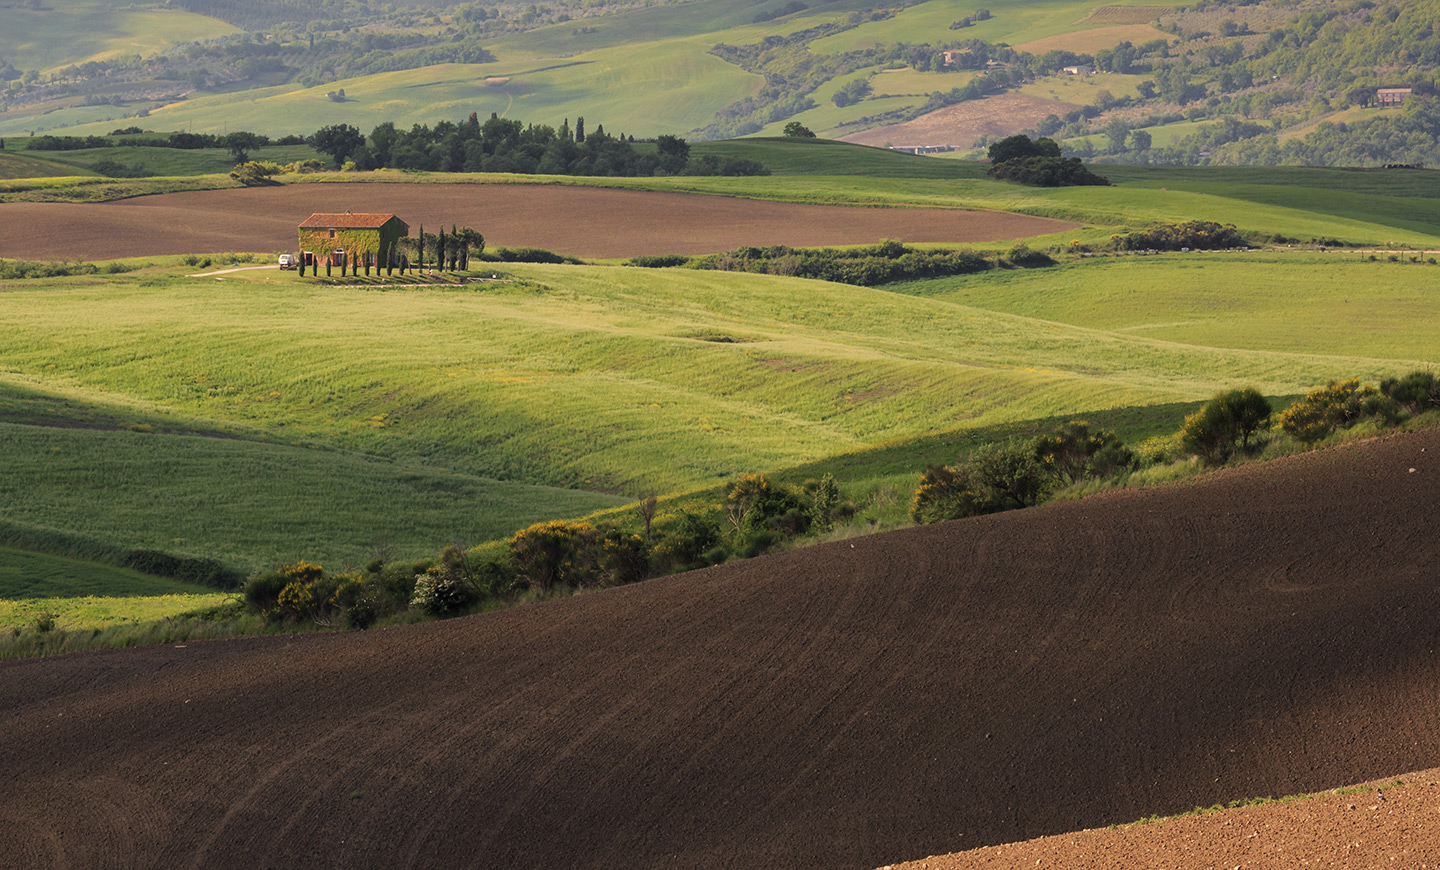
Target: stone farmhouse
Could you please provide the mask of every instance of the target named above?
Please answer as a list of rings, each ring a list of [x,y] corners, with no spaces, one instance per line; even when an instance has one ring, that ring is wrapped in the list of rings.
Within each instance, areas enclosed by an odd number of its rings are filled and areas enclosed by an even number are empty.
[[[1380,107],[1399,107],[1412,93],[1414,89],[1407,87],[1395,87],[1391,88],[1377,88],[1377,102]]]
[[[312,267],[328,261],[333,267],[349,263],[356,266],[383,267],[399,254],[398,243],[409,235],[409,226],[394,214],[358,213],[347,212],[342,214],[315,213],[299,225],[299,248],[302,264]]]

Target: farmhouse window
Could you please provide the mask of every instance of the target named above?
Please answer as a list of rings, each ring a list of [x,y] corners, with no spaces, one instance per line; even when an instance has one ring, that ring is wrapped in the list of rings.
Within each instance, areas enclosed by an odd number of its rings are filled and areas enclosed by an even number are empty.
[[[329,232],[329,238],[334,239],[336,236],[336,230],[334,229],[330,229]]]

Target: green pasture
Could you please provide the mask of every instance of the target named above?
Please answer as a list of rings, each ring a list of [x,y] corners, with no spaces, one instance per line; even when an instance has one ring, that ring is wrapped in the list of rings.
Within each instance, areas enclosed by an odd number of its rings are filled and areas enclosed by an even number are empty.
[[[160,595],[86,596],[59,598],[40,598],[0,599],[0,629],[17,629],[32,628],[42,621],[48,622],[53,628],[67,631],[92,630],[165,619],[187,612],[220,605],[235,598],[232,593],[204,592]]]
[[[7,458],[5,475],[0,480],[0,519],[65,530],[124,546],[212,557],[247,571],[304,558],[336,567],[364,563],[377,549],[388,548],[399,558],[429,555],[439,542],[489,540],[543,519],[584,514],[623,500],[598,493],[489,480],[451,469],[400,459],[387,460],[335,450],[217,436],[136,431],[144,426],[115,429],[69,428],[65,419],[50,418],[37,425],[0,422],[0,443]]]
[[[719,108],[753,93],[762,79],[707,53],[713,42],[674,40],[666,42],[606,49],[562,59],[509,61],[471,65],[452,64],[351,78],[312,88],[286,85],[220,94],[193,93],[189,98],[151,111],[144,126],[154,129],[178,129],[214,133],[242,129],[273,135],[312,132],[326,125],[351,124],[366,133],[386,120],[402,128],[445,120],[460,121],[472,112],[556,125],[583,115],[592,129],[601,123],[611,132],[645,136],[685,132],[710,122]],[[75,134],[102,134],[114,128],[113,121],[81,125],[69,131]],[[347,93],[344,102],[331,101],[325,94],[342,89]]]
[[[1018,92],[1024,95],[1045,99],[1057,100],[1077,106],[1094,104],[1100,91],[1107,91],[1117,98],[1138,96],[1138,83],[1145,80],[1146,76],[1103,73],[1087,76],[1056,75],[1038,79],[1021,87]]]
[[[899,69],[889,69],[881,71],[870,79],[874,94],[879,97],[892,96],[926,97],[931,93],[938,91],[948,91],[954,88],[963,87],[975,78],[976,74],[972,72],[922,72],[907,67]]]
[[[720,156],[755,160],[763,164],[775,175],[815,176],[861,176],[872,178],[956,179],[984,179],[988,166],[975,162],[943,161],[867,146],[849,144],[827,139],[788,139],[776,137],[759,137],[694,143],[691,150],[694,155],[714,154]]]
[[[229,151],[222,148],[188,149],[130,146],[116,146],[107,148],[46,152],[24,152],[28,155],[41,155],[53,165],[61,167],[66,174],[76,174],[75,170],[86,173],[93,173],[97,164],[103,161],[111,161],[132,167],[142,166],[145,170],[157,176],[189,176],[211,174],[227,174],[236,164]],[[260,160],[283,164],[310,159],[322,159],[328,166],[329,158],[320,154],[308,145],[270,146],[254,149],[248,155],[251,160]]]
[[[0,547],[0,629],[28,628],[43,620],[52,620],[54,629],[90,629],[162,618],[186,611],[215,605],[231,598],[231,594],[221,593],[166,578],[150,576],[135,571],[67,558]]]
[[[873,97],[843,108],[835,106],[830,98],[839,88],[840,84],[828,83],[814,94],[819,104],[813,108],[765,126],[755,135],[770,137],[779,136],[788,123],[797,121],[809,128],[819,136],[838,137],[866,128],[841,126],[849,122],[890,111],[911,109],[924,103],[925,98],[913,96]]]
[[[500,38],[489,47],[502,61],[565,56],[606,49],[700,37],[706,51],[714,43],[746,44],[758,41],[768,35],[784,34],[871,7],[867,0],[821,0],[809,3],[806,10],[784,18],[758,24],[752,23],[756,14],[784,6],[784,0],[739,5],[731,0],[696,0],[692,2],[653,7],[560,24]]]
[[[67,0],[40,5],[39,10],[22,3],[6,4],[4,28],[0,28],[0,56],[21,70],[32,69],[51,72],[66,66],[125,55],[147,56],[179,43],[215,38],[239,32],[236,28],[219,20],[170,8],[158,2],[131,3],[120,0]]]
[[[1122,227],[1139,227],[1155,221],[1211,220],[1233,224],[1246,232],[1278,233],[1303,239],[1334,237],[1357,243],[1381,245],[1388,243],[1424,248],[1440,248],[1440,223],[1429,223],[1429,205],[1414,202],[1400,214],[1391,214],[1384,203],[1375,203],[1361,216],[1329,215],[1314,210],[1327,196],[1323,189],[1270,190],[1257,188],[1248,200],[1226,195],[1226,188],[1197,183],[1194,191],[1177,189],[1164,172],[1150,174],[1128,171],[1142,168],[1116,167],[1115,180],[1145,178],[1148,185],[1121,183],[1108,187],[1037,188],[982,179],[863,178],[818,176],[786,176],[750,179],[696,177],[641,179],[606,184],[818,203],[996,209],[1074,221],[1093,227],[1073,234],[1083,241],[1100,241]],[[1109,173],[1112,167],[1104,166],[1099,171]]]
[[[1370,261],[1355,253],[1249,253],[1131,256],[1075,261],[1052,270],[1016,271],[889,285],[888,289],[1024,317],[1197,346],[1302,354],[1332,354],[1394,360],[1397,366],[1440,363],[1440,308],[1434,300],[1440,265]]]
[[[60,135],[71,135],[82,128],[86,135],[103,135],[120,126],[127,126],[145,120],[126,116],[136,111],[136,107],[130,106],[120,107],[109,105],[56,107],[48,105],[43,107],[25,106],[17,107],[0,114],[0,136],[14,137],[35,132],[50,132]]]
[[[214,591],[167,578],[151,576],[136,571],[68,558],[8,548],[0,546],[0,600],[76,598],[90,596],[120,598],[194,594]]]
[[[177,280],[162,287],[126,284],[6,290],[0,314],[0,357],[8,368],[60,394],[72,387],[130,397],[185,415],[249,427],[285,439],[458,474],[631,494],[691,488],[745,471],[788,466],[898,438],[1088,410],[1193,401],[1234,383],[1250,383],[1271,394],[1293,394],[1334,376],[1386,374],[1391,366],[1363,348],[1349,355],[1192,346],[1145,336],[998,313],[946,300],[768,276],[610,267],[514,266],[515,282],[479,290],[408,289],[383,292],[239,277],[222,285]],[[131,521],[165,549],[189,550],[188,542],[225,533],[231,516],[260,517],[281,499],[300,500],[341,457],[329,457],[307,472],[296,455],[265,464],[277,448],[138,432],[95,433],[15,426],[6,430],[17,455],[40,456],[33,479],[69,480],[69,491],[100,498],[124,467],[98,468],[105,451],[134,457],[133,466],[195,518],[192,531],[158,529],[155,518],[106,519],[98,508],[85,516],[86,529]],[[84,508],[21,484],[6,497],[29,512],[11,518],[36,523]],[[282,535],[300,553],[312,553],[337,531],[314,524]],[[443,514],[454,506],[439,480],[420,477],[408,506],[435,492]],[[226,465],[280,486],[246,485],[237,474],[207,488]],[[357,480],[381,474],[354,457],[347,476]],[[361,506],[392,498],[392,490],[356,492]],[[322,512],[302,500],[304,517]]]
[[[812,43],[812,50],[821,53],[845,51],[876,44],[939,42],[974,38],[992,42],[1016,44],[1098,26],[1105,22],[1084,22],[1094,9],[1106,5],[1180,5],[1169,3],[1108,4],[1094,0],[995,0],[991,2],[967,2],[963,0],[930,0],[905,9],[894,18],[867,24]],[[951,31],[948,26],[954,21],[971,14],[980,8],[988,8],[994,17],[961,30]]]

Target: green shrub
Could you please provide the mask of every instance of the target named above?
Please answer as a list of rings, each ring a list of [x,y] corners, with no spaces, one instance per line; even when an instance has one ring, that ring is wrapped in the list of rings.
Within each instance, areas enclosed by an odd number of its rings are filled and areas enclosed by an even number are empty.
[[[810,522],[813,529],[823,532],[831,530],[835,514],[839,504],[840,496],[833,474],[827,473],[814,488],[810,513]]]
[[[955,467],[933,464],[925,469],[911,505],[910,515],[916,523],[926,524],[967,517],[980,513],[975,483],[968,467],[962,465]]]
[[[1379,386],[1380,393],[1390,398],[1412,413],[1440,406],[1440,380],[1430,371],[1416,371],[1401,377],[1382,380]]]
[[[682,255],[641,255],[633,257],[627,261],[627,265],[645,268],[668,268],[684,266],[691,262],[691,257]]]
[[[1269,402],[1255,389],[1247,387],[1220,393],[1198,411],[1186,417],[1180,433],[1180,443],[1183,448],[1200,457],[1208,464],[1217,464],[1229,458],[1239,440],[1241,448],[1248,449],[1250,439],[1255,431],[1269,422],[1272,412]]]
[[[1130,251],[1145,250],[1177,251],[1182,249],[1201,250],[1212,250],[1244,247],[1248,244],[1233,225],[1222,225],[1216,222],[1195,220],[1175,223],[1157,223],[1147,229],[1110,237],[1113,249]]]
[[[682,511],[678,515],[657,517],[654,526],[654,541],[651,551],[652,568],[657,573],[694,569],[724,561],[728,554],[720,544],[720,531],[718,525],[703,515]]]
[[[1091,431],[1086,421],[1069,421],[1053,433],[1038,438],[1034,441],[1036,458],[1056,484],[1072,484],[1086,477],[1103,477],[1133,467],[1136,457],[1111,430]]]
[[[594,582],[594,570],[592,545],[596,534],[595,527],[589,523],[560,521],[536,523],[516,533],[508,542],[517,572],[535,591],[546,591],[559,584],[581,588]]]
[[[432,616],[446,616],[465,611],[480,599],[474,588],[460,577],[438,565],[415,577],[414,592],[411,605]]]
[[[1362,386],[1357,378],[1344,381],[1334,381],[1311,391],[1280,414],[1277,421],[1287,433],[1304,442],[1314,442],[1338,428],[1343,428],[1357,421],[1365,414],[1365,401],[1377,392],[1373,386]]]

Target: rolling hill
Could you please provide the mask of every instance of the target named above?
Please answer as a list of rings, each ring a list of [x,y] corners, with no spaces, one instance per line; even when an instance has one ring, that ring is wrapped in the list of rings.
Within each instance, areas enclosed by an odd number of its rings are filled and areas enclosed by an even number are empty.
[[[861,867],[1130,820],[1247,796],[1315,790],[1426,767],[1440,749],[1431,709],[1439,669],[1431,648],[1439,609],[1427,567],[1438,558],[1430,508],[1440,494],[1440,433],[1431,430],[1219,473],[1199,481],[847,541],[496,614],[366,633],[197,643],[0,664],[0,765],[12,773],[0,801],[0,846],[32,868],[114,865],[146,860],[217,867],[302,864],[334,866]]]

